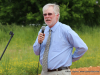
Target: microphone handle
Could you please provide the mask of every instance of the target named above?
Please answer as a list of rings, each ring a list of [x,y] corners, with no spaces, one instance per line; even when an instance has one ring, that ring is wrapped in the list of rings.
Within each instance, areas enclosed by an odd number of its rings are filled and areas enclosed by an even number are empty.
[[[44,34],[44,30],[42,30],[43,35]]]

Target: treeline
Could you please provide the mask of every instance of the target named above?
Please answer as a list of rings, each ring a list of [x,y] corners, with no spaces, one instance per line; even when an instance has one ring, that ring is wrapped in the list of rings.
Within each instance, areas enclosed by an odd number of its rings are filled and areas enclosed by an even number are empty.
[[[88,26],[100,25],[100,0],[0,0],[0,23],[4,25],[8,24],[12,25],[10,24],[14,23],[18,25],[22,25],[37,24],[43,24],[44,22],[42,10],[42,8],[45,4],[50,3],[55,3],[59,5],[60,5],[60,22],[62,22],[71,26],[78,26],[78,28],[81,24],[90,25]]]

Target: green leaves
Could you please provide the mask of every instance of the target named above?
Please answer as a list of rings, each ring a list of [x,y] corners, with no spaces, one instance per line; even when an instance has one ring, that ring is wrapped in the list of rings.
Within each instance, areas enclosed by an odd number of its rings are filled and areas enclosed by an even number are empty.
[[[100,8],[98,8],[98,6],[96,4],[96,0],[83,0],[79,1],[75,0],[70,1],[66,0],[69,1],[65,3],[63,2],[60,6],[61,12],[61,16],[60,21],[73,27],[74,25],[75,27],[75,23],[79,28],[80,26],[79,25],[83,23],[83,24],[90,25],[91,26],[95,24],[100,25],[100,22],[97,20],[100,20],[100,18],[99,17],[95,17],[97,13],[99,16],[100,12],[100,10],[99,12]],[[93,23],[91,23],[92,20]]]
[[[30,1],[32,4],[35,3],[36,0],[30,0]]]
[[[42,1],[44,0],[37,0],[39,1],[35,0],[0,0],[0,23],[5,24],[10,24],[15,23],[19,25],[26,25],[31,23],[31,24],[44,23],[44,21],[42,13],[42,8],[45,4],[50,3],[54,3],[56,2],[59,6],[60,4],[60,21],[71,26],[75,26],[76,22],[79,27],[80,23],[83,23],[91,26],[91,25],[95,24],[100,25],[100,16],[99,18],[100,14],[100,0],[51,0],[53,1],[48,0]],[[95,2],[98,1],[98,3]],[[93,21],[93,23],[90,22]]]
[[[34,13],[34,14],[31,12],[27,14],[27,19],[30,20],[31,20],[35,18],[38,22],[40,18],[41,19],[38,15],[40,14],[38,13]]]
[[[69,17],[70,19],[70,14],[68,13],[70,10],[68,7],[69,3],[68,2],[66,6],[65,4],[60,5],[60,12],[61,14],[60,19],[61,17],[60,21],[67,20]]]

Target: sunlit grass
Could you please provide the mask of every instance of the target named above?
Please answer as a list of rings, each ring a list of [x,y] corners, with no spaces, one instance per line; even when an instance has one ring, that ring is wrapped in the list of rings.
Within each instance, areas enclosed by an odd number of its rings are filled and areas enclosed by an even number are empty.
[[[100,66],[100,59],[99,61],[100,57],[100,38],[99,40],[100,36],[100,28],[99,30],[100,27],[92,27],[94,28],[90,27],[84,26],[86,27],[82,27],[82,30],[85,30],[81,32],[77,30],[76,31],[83,40],[87,45],[88,46],[88,50],[83,56],[83,57],[78,60],[79,61],[73,62],[73,63],[71,67],[72,68],[86,67],[93,66]]]

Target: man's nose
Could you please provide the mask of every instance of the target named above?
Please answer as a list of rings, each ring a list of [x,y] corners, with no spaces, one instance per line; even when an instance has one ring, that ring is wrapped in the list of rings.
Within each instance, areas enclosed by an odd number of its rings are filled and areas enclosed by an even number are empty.
[[[49,17],[48,13],[45,17]]]

